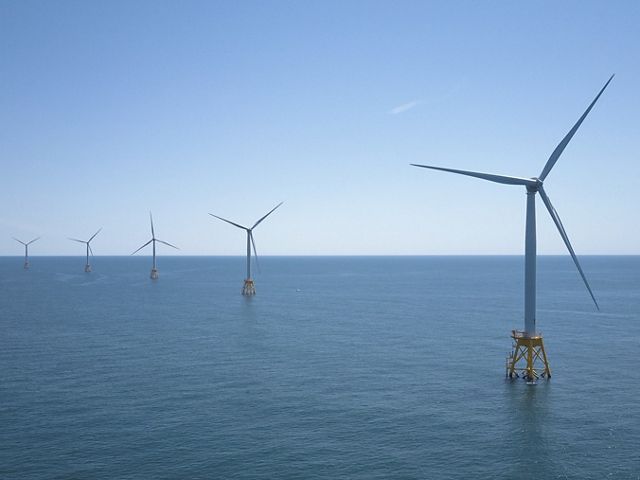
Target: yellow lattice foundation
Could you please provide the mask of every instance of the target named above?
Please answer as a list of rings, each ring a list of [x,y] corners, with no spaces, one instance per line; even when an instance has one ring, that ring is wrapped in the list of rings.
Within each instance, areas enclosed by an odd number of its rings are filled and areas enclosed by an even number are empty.
[[[507,376],[511,378],[517,377],[521,377],[529,381],[534,381],[541,377],[551,378],[551,372],[544,347],[542,335],[538,333],[533,336],[530,336],[523,332],[512,330],[512,338],[514,341],[513,350],[507,359]]]
[[[244,285],[242,291],[242,295],[249,296],[255,295],[256,292],[254,283],[252,279],[247,279],[244,281]]]

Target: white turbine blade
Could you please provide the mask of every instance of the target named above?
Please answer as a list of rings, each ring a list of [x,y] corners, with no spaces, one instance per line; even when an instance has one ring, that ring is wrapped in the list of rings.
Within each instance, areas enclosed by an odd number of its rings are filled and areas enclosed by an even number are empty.
[[[595,104],[609,84],[616,74],[614,74],[609,79],[574,126],[561,141],[552,153],[544,167],[544,168],[539,178],[543,182],[555,164],[567,145],[574,135]]]
[[[76,241],[76,242],[85,244],[89,242],[87,242],[79,239],[68,237],[68,239],[72,241]]]
[[[88,248],[90,253],[93,258],[94,255],[92,249],[88,242],[87,241]]]
[[[154,240],[152,239],[140,247],[135,251],[130,255],[133,255],[148,245]]]
[[[29,245],[40,239],[42,237],[37,237],[35,238],[26,244]]]
[[[534,180],[525,178],[499,175],[454,169],[432,166],[416,164],[410,164],[413,166],[459,174],[478,178],[502,184],[517,185],[523,185],[536,186],[536,182]]]
[[[101,227],[88,241],[87,243],[91,242],[101,231],[102,229]]]
[[[221,220],[239,228],[246,230],[250,230],[248,228],[238,224],[226,219],[210,213],[208,214],[210,215]]]
[[[274,211],[280,206],[284,203],[282,202],[281,202],[277,205],[265,215],[256,222],[251,228],[252,229],[256,227],[259,224]]]
[[[23,245],[26,245],[24,246],[28,245],[24,242],[14,237],[11,237],[15,240]]]
[[[583,271],[580,265],[576,255],[567,235],[559,216],[546,193],[541,187],[539,192],[542,199],[553,220],[556,225],[561,236],[579,272],[590,295],[597,309],[599,310],[599,306]]]
[[[164,244],[171,247],[179,250],[179,248],[169,243],[159,239],[156,239],[157,242]]]
[[[154,227],[152,215],[151,210],[149,213],[150,217],[150,221],[151,227],[152,238],[155,238]]]
[[[261,271],[258,259],[258,256],[256,248],[255,243],[252,232],[250,230],[249,234],[250,238],[253,248],[256,265],[257,268],[259,273]]]

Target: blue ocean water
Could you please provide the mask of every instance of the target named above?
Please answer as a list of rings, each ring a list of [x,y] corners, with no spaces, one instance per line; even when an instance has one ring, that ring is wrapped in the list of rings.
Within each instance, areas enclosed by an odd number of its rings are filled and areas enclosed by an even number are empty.
[[[602,311],[597,313],[569,257],[539,257],[538,268],[538,317],[554,376],[533,386],[504,378],[505,358],[510,348],[510,330],[522,327],[523,258],[501,257],[264,257],[256,281],[257,294],[253,299],[240,296],[245,262],[241,257],[160,257],[160,280],[149,280],[150,258],[95,257],[93,273],[85,274],[81,257],[32,257],[32,268],[24,272],[20,257],[0,257],[0,479],[153,479],[479,478],[640,479],[640,257],[581,257]]]

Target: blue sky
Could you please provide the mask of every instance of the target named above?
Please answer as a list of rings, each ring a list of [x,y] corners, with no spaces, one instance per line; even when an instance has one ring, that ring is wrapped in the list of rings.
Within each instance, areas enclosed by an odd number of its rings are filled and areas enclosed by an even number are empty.
[[[93,245],[96,254],[129,254],[149,238],[148,211],[153,210],[158,237],[182,247],[179,254],[241,255],[244,251],[244,233],[207,215],[211,212],[249,225],[283,199],[286,203],[254,232],[260,254],[522,254],[524,241],[525,190],[407,166],[422,163],[530,177],[538,175],[555,147],[613,72],[616,76],[544,183],[578,254],[639,254],[638,180],[640,2],[310,2],[0,1],[0,255],[22,254],[21,246],[10,238],[44,236],[32,249],[32,254],[82,255],[82,248],[65,237],[88,237],[100,227],[105,228]],[[566,254],[564,246],[541,202],[537,203],[540,254]]]

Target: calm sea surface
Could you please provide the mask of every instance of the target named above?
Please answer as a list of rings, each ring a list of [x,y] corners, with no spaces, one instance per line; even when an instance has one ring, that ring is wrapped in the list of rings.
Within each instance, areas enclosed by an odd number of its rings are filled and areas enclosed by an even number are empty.
[[[540,257],[538,261],[538,325],[544,336],[554,378],[531,386],[504,378],[505,357],[510,348],[510,330],[522,327],[523,258],[514,257],[263,257],[254,299],[240,296],[245,262],[241,257],[159,257],[160,280],[149,280],[150,258],[95,257],[93,273],[85,274],[81,257],[32,257],[32,270],[24,271],[19,257],[0,257],[0,479],[331,479],[550,478],[567,479],[640,479],[640,257],[581,257],[601,309],[597,313],[569,257]]]

